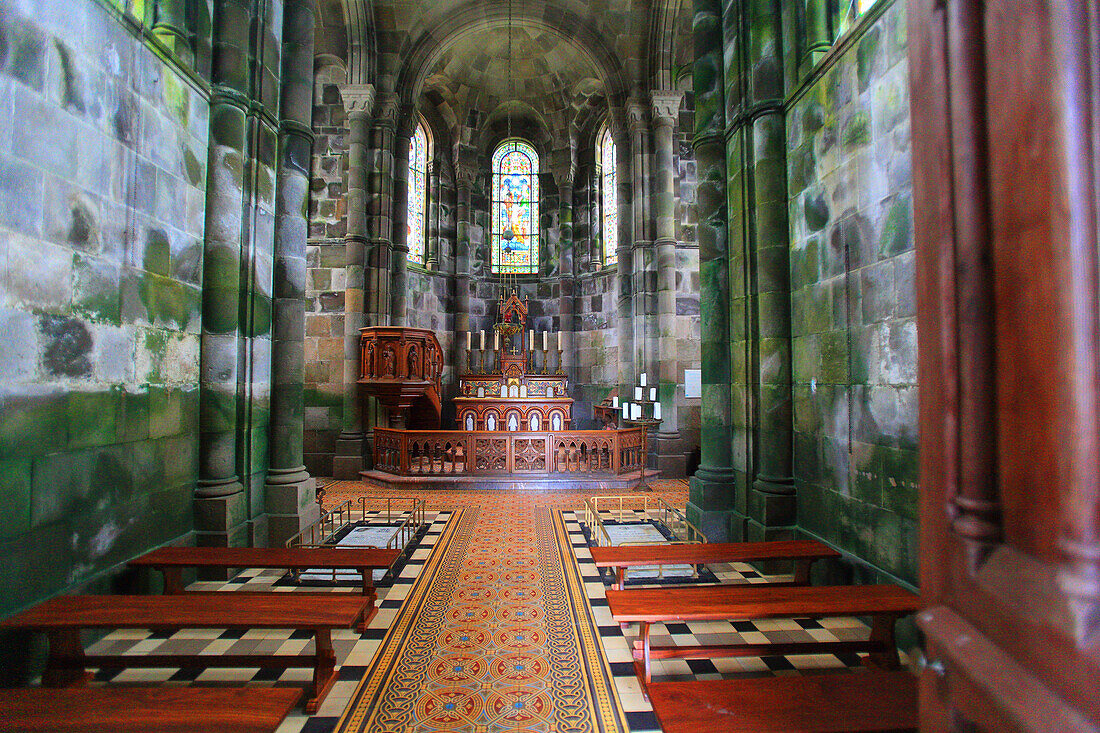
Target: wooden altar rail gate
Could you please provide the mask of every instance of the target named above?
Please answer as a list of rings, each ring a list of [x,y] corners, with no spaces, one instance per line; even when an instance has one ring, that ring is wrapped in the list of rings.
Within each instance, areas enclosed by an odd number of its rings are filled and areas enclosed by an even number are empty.
[[[585,431],[510,432],[421,431],[374,428],[374,470],[401,476],[484,476],[510,473],[535,475],[572,474],[614,476],[640,471],[645,460],[645,440],[642,428]]]

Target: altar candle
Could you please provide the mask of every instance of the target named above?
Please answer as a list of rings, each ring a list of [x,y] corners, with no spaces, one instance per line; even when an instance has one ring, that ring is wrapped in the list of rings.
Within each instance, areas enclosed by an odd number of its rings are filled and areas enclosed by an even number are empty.
[[[619,403],[618,396],[613,396],[613,409],[618,409],[619,407]]]
[[[466,341],[467,343],[466,348],[467,352],[472,350],[472,332],[467,331],[467,337]]]
[[[534,352],[534,331],[533,329],[528,332],[529,334],[529,350]]]
[[[655,402],[657,398],[657,391],[655,387],[651,387],[650,390],[650,400]]]
[[[640,402],[643,398],[643,394],[642,387],[634,387],[634,399]]]
[[[659,402],[654,404],[654,419],[661,420],[661,405]]]
[[[643,372],[640,376],[640,384],[643,388],[647,386],[647,374]]]
[[[484,330],[479,330],[479,344],[480,350],[485,351],[485,334]]]
[[[562,349],[562,333],[560,330],[557,334],[557,348],[560,352]]]
[[[548,351],[548,332],[544,330],[543,333],[543,337],[542,341],[543,343],[542,347],[543,351]]]
[[[494,335],[494,350],[499,350],[500,346],[500,332],[495,330]]]

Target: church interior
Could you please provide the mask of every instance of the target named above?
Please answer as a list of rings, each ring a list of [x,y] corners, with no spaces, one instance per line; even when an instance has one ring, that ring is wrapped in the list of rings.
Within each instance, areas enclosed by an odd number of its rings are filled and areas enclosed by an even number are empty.
[[[1100,12],[1087,0],[0,0],[0,731],[391,731],[1100,731],[1100,197]]]

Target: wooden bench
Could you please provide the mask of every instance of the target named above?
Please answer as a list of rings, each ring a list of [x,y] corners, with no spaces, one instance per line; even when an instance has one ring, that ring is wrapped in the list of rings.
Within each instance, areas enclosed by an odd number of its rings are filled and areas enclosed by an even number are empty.
[[[793,585],[805,585],[809,583],[810,565],[817,560],[827,558],[840,558],[840,553],[824,544],[813,540],[759,542],[629,545],[591,548],[591,555],[597,567],[609,567],[615,569],[616,579],[613,589],[623,589],[625,569],[631,567],[678,564],[699,565],[718,563],[745,562],[759,560],[793,560],[795,564]]]
[[[129,565],[136,567],[150,567],[160,570],[164,576],[166,594],[183,593],[182,569],[187,567],[202,568],[282,568],[294,572],[308,569],[360,571],[362,578],[363,595],[374,596],[373,569],[389,569],[401,555],[401,551],[396,549],[364,548],[233,548],[208,547],[163,547],[130,561]]]
[[[0,731],[22,731],[28,733],[192,733],[199,730],[211,733],[273,733],[302,697],[302,690],[295,688],[242,688],[167,687],[163,688],[132,687],[128,688],[77,688],[55,689],[39,688],[4,690],[0,719]]]
[[[649,685],[649,697],[664,733],[694,733],[711,730],[727,733],[833,733],[916,731],[918,727],[917,680],[907,671],[890,672],[870,671],[866,672],[711,681],[661,682]]]
[[[617,622],[639,622],[639,639],[634,642],[633,654],[640,679],[647,685],[651,682],[651,659],[672,658],[700,659],[721,656],[753,656],[864,651],[871,653],[870,662],[880,667],[896,670],[899,660],[894,639],[894,625],[897,620],[919,610],[919,596],[894,585],[818,586],[778,586],[771,584],[754,585],[653,588],[607,591],[609,610]],[[700,620],[747,620],[767,618],[812,617],[834,617],[839,616],[869,616],[874,618],[869,641],[750,643],[731,645],[670,646],[650,648],[650,625],[654,623]]]
[[[170,667],[203,667],[270,668],[313,667],[313,675],[305,710],[314,713],[337,678],[330,630],[354,627],[370,600],[358,595],[329,594],[322,604],[313,596],[290,593],[220,593],[149,596],[59,596],[1,621],[0,629],[46,632],[49,642],[49,657],[41,681],[50,688],[85,684],[88,678],[87,668]],[[80,640],[82,628],[172,630],[181,628],[288,629],[311,631],[316,645],[313,655],[234,654],[218,655],[152,654],[138,655],[86,655]]]

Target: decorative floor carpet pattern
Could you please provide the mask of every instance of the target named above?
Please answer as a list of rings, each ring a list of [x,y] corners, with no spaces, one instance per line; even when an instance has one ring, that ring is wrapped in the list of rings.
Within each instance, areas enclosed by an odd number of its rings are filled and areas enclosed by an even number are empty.
[[[417,731],[627,731],[627,720],[617,700],[615,682],[601,647],[600,633],[586,601],[587,593],[562,516],[522,496],[497,494],[479,508],[466,508],[449,523],[336,729],[342,733]]]

